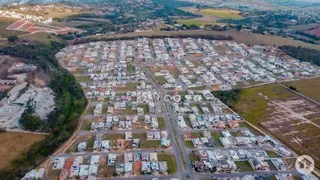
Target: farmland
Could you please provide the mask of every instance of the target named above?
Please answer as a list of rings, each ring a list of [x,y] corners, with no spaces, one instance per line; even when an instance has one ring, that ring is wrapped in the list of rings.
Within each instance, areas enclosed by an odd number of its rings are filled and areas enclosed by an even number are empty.
[[[300,154],[309,154],[314,158],[317,165],[320,161],[320,155],[316,145],[320,143],[320,138],[317,134],[320,128],[320,121],[319,117],[320,107],[313,103],[288,91],[280,86],[275,84],[263,86],[243,90],[240,99],[235,106],[235,110],[251,123],[262,128],[280,140]],[[312,81],[310,80],[309,85],[312,86]],[[296,81],[294,85],[299,85]]]
[[[244,18],[240,15],[240,11],[235,10],[223,9],[203,9],[199,11],[205,14],[211,15],[221,19],[242,19]]]
[[[41,135],[39,135],[20,133],[10,132],[0,133],[0,142],[1,146],[0,151],[0,157],[1,161],[0,165],[0,169],[10,166],[10,162],[17,158],[22,154],[27,152],[30,147],[35,143],[40,141],[45,137]],[[19,146],[16,145],[19,144]]]

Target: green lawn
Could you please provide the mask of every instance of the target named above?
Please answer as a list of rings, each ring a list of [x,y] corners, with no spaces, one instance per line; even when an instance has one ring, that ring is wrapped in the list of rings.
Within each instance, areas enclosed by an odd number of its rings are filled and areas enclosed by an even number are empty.
[[[137,106],[144,109],[144,114],[149,114],[149,108],[147,104],[141,104]]]
[[[252,172],[254,171],[248,161],[237,161],[235,162],[238,168],[240,168],[240,172]]]
[[[194,153],[190,153],[189,156],[190,161],[192,162],[199,161],[198,155],[197,157]]]
[[[192,132],[189,134],[191,134],[193,138],[199,138],[203,137],[202,133],[200,132]]]
[[[184,118],[185,122],[188,127],[192,127],[191,123],[189,119],[190,118]]]
[[[134,72],[135,71],[135,67],[133,65],[129,64],[127,66],[127,72]]]
[[[221,133],[219,132],[212,132],[211,134],[214,139],[215,139],[217,147],[223,147],[223,146],[220,141],[220,137],[223,137]]]
[[[171,154],[159,153],[158,154],[158,161],[166,161],[168,165],[168,172],[169,174],[173,174],[177,172],[177,163],[175,159]]]
[[[142,141],[143,140],[147,140],[146,137],[146,133],[133,133],[132,135],[133,139],[140,139]]]
[[[275,152],[273,151],[266,151],[269,157],[272,158],[278,158],[283,157],[281,156]]]
[[[194,148],[193,144],[191,140],[186,140],[188,141],[184,141],[186,147],[190,148]]]
[[[162,130],[166,129],[167,127],[166,128],[166,123],[164,119],[165,118],[159,117],[157,119],[159,124],[159,128]]]
[[[161,145],[161,141],[159,140],[142,140],[144,141],[140,141],[140,148],[157,148]]]
[[[162,76],[156,76],[156,79],[160,85],[162,85],[166,83],[166,81],[164,77]]]

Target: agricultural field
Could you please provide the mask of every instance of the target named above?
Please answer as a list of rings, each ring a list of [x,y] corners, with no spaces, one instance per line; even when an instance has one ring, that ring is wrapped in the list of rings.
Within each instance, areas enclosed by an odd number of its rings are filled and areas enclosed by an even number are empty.
[[[227,9],[202,9],[199,11],[205,14],[211,15],[221,19],[243,19],[243,16],[240,15],[240,11]]]
[[[19,19],[9,18],[0,17],[0,38],[7,38],[9,36],[16,35],[20,35],[28,33],[26,32],[22,32],[10,30],[5,29],[10,25],[18,20]]]
[[[291,92],[276,84],[271,84],[269,85],[246,89],[242,91],[239,101],[235,105],[235,111],[239,113],[248,121],[254,125],[259,127],[265,130],[294,150],[299,154],[307,154],[312,156],[318,165],[320,161],[320,153],[317,146],[320,142],[320,137],[318,133],[320,129],[320,107],[317,105]]]
[[[0,169],[10,166],[11,161],[12,161],[17,158],[19,158],[22,154],[27,152],[30,147],[34,144],[44,139],[44,136],[40,135],[22,133],[10,132],[3,132],[5,133],[0,133],[0,145],[1,143],[0,150],[0,157],[1,161],[0,165]],[[16,145],[19,144],[19,146]]]

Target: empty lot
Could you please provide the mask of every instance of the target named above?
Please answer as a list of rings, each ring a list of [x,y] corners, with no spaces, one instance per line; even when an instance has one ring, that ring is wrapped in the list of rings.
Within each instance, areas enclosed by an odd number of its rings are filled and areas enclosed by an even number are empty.
[[[282,83],[285,85],[289,87],[290,86],[292,86],[296,88],[298,92],[299,92],[305,95],[318,102],[320,102],[320,78],[313,78],[315,79],[310,79],[299,81],[294,81]]]
[[[320,166],[320,150],[319,152],[320,144],[320,106],[317,105],[307,100],[288,91],[280,86],[275,84],[263,86],[243,90],[240,99],[235,106],[235,110],[243,116],[248,121],[262,128],[273,135],[298,153],[311,155],[315,160],[317,165]]]
[[[5,133],[0,133],[0,145],[1,143],[0,150],[0,161],[1,161],[0,165],[0,169],[10,166],[10,162],[15,159],[18,158],[21,154],[26,153],[31,146],[35,143],[40,141],[44,139],[44,136],[40,135],[29,134],[23,133],[7,132],[3,132]]]

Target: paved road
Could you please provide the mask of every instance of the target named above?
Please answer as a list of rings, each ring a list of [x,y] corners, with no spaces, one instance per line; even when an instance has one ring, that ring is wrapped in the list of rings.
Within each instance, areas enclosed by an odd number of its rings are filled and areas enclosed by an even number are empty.
[[[140,64],[140,66],[144,71],[149,78],[152,79],[152,83],[157,90],[161,95],[160,101],[162,105],[163,109],[163,110],[165,113],[165,119],[167,126],[168,133],[171,138],[172,142],[172,146],[174,150],[175,160],[176,158],[179,173],[180,173],[179,179],[184,180],[185,178],[185,171],[182,158],[179,152],[178,148],[179,148],[175,138],[174,139],[175,135],[172,128],[175,128],[171,126],[170,119],[170,113],[167,112],[167,108],[163,98],[163,91],[160,86],[155,82],[157,82],[154,78],[150,71],[144,66],[141,66]]]

